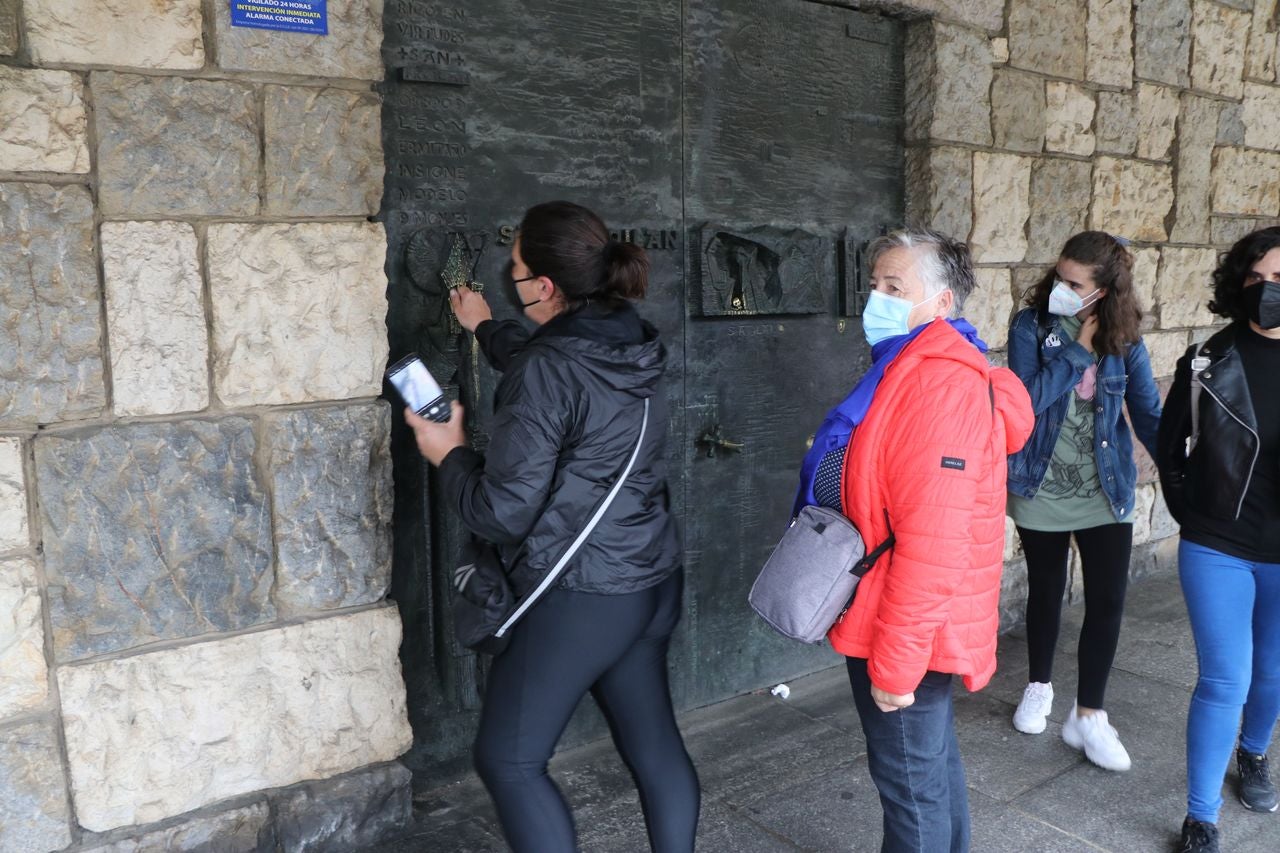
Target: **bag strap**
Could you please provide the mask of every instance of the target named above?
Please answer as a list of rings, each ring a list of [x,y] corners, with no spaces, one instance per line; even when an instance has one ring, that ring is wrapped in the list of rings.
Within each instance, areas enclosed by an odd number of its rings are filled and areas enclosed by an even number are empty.
[[[563,573],[567,565],[598,524],[607,510],[622,488],[637,460],[646,434],[649,417],[650,399],[644,398],[644,412],[636,445],[623,471],[603,501],[592,515],[588,522],[566,551],[533,591],[520,604],[493,635],[501,638],[555,582]]]
[[[1204,350],[1202,346],[1196,356],[1192,358],[1190,364],[1191,372],[1190,399],[1192,430],[1187,442],[1186,453],[1188,458],[1198,441],[1199,433],[1199,401],[1202,388],[1200,374],[1210,366],[1211,358],[1201,354]]]
[[[887,509],[883,509],[884,515],[889,536],[860,560],[850,569],[850,573],[860,578],[875,565],[879,558],[895,544],[896,538],[891,526]]]

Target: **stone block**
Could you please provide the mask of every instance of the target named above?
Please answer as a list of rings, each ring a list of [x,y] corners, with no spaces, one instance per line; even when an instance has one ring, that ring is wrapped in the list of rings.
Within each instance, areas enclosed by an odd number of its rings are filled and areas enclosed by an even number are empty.
[[[1221,217],[1213,216],[1211,220],[1211,240],[1214,245],[1224,250],[1242,238],[1256,230],[1280,225],[1280,219],[1272,218],[1247,218]]]
[[[1171,236],[1177,242],[1205,244],[1210,238],[1210,213],[1212,158],[1221,102],[1186,93],[1182,95],[1181,114],[1178,124],[1176,183],[1176,214]]]
[[[1046,88],[1045,129],[1045,147],[1047,151],[1086,156],[1093,155],[1096,143],[1093,131],[1093,121],[1096,105],[1092,95],[1088,90],[1074,84],[1048,80]]]
[[[310,223],[306,224],[217,224],[209,226],[206,250],[213,319],[215,389],[223,404],[234,406],[334,400],[379,395],[387,357],[385,275],[386,237],[381,225],[369,223]]]
[[[1192,52],[1191,83],[1193,88],[1210,93],[1237,99],[1243,96],[1244,57],[1250,29],[1251,15],[1243,11],[1225,7],[1206,0],[1194,0],[1192,20],[1193,48]]]
[[[390,578],[391,466],[389,451],[390,416],[386,402],[275,413],[264,417],[263,433],[271,476],[277,562],[275,602],[285,615],[352,606],[378,601],[385,595]]]
[[[1138,131],[1137,154],[1139,158],[1158,160],[1168,160],[1175,133],[1179,111],[1179,101],[1178,92],[1171,88],[1152,84],[1142,83],[1137,86],[1137,127]]]
[[[42,720],[0,730],[0,850],[27,853],[44,853],[62,849],[71,843],[70,823],[71,817],[63,767],[54,726],[51,722]]]
[[[1027,248],[1025,226],[1030,213],[1030,181],[1033,158],[1007,154],[975,152],[973,156],[974,190],[974,226],[969,240],[976,263],[1005,263],[1022,261]]]
[[[1212,294],[1211,285],[1211,274],[1216,265],[1216,250],[1205,248],[1165,247],[1162,252],[1158,276],[1157,291],[1161,329],[1172,329],[1210,325],[1215,319],[1205,307]]]
[[[965,302],[964,315],[978,330],[980,337],[993,349],[1003,349],[1007,343],[1009,325],[1013,311],[1011,274],[1009,268],[988,268],[980,267],[975,270],[977,286]]]
[[[79,75],[64,71],[30,70],[0,65],[0,170],[87,174],[90,168],[83,80]]]
[[[208,404],[208,331],[205,317],[196,233],[189,224],[177,222],[106,222],[101,227],[102,250],[113,389],[113,410],[117,416],[165,414],[203,410]]]
[[[1003,561],[1007,563],[1019,558],[1023,555],[1022,545],[1018,536],[1016,525],[1011,517],[1005,516],[1005,527]]]
[[[1243,145],[1266,150],[1273,150],[1280,146],[1280,87],[1247,82],[1244,86],[1244,95],[1240,110],[1240,117],[1243,128]]]
[[[1245,142],[1245,130],[1243,116],[1243,104],[1231,102],[1220,102],[1217,140],[1217,144],[1228,146],[1243,146]]]
[[[121,837],[113,832],[105,838],[91,836],[82,842],[81,853],[275,853],[277,845],[269,807],[265,801],[212,814],[195,817],[172,826]]]
[[[334,779],[306,783],[274,796],[279,838],[282,848],[293,853],[344,853],[348,851],[368,849],[403,832],[412,819],[412,773],[402,765],[394,763],[372,768]]]
[[[1141,309],[1148,314],[1154,310],[1156,304],[1155,299],[1155,292],[1160,252],[1158,248],[1152,247],[1137,249],[1131,246],[1130,251],[1134,258],[1134,265],[1132,271],[1132,276],[1135,292]]]
[[[1214,151],[1212,159],[1212,212],[1222,214],[1236,214],[1258,216],[1276,216],[1280,211],[1280,153],[1242,148],[1222,147]]]
[[[19,45],[18,11],[21,0],[0,0],[0,56],[12,56],[17,52]]]
[[[1070,236],[1085,229],[1091,193],[1091,168],[1089,162],[1048,157],[1035,160],[1032,167],[1026,262],[1056,264],[1062,246]]]
[[[41,600],[34,564],[27,557],[0,560],[0,720],[36,709],[45,702],[48,694],[48,668],[44,652],[44,635]]]
[[[1172,377],[1177,361],[1185,352],[1190,343],[1186,331],[1172,331],[1170,332],[1147,332],[1143,337],[1143,341],[1148,350],[1153,374],[1155,378]]]
[[[911,224],[933,228],[949,235],[967,236],[972,226],[972,152],[966,149],[943,147],[909,147],[906,158],[907,218]]]
[[[974,31],[933,21],[926,21],[910,25],[906,42],[906,137],[908,141],[927,140],[951,141],[986,146],[992,144],[990,91],[993,71],[990,41]]]
[[[25,549],[30,545],[28,529],[28,508],[24,472],[22,443],[18,438],[0,437],[0,552]]]
[[[294,32],[274,31],[231,26],[229,3],[215,4],[213,19],[215,50],[218,66],[224,70],[270,72],[321,77],[381,80],[385,73],[381,54],[384,0],[350,0],[342,3],[330,3],[328,9],[329,36],[319,36]]]
[[[1144,544],[1151,540],[1151,514],[1154,501],[1154,487],[1150,485],[1138,485],[1135,490],[1135,503],[1132,518],[1132,544],[1136,546]]]
[[[271,515],[252,460],[256,449],[250,421],[229,416],[217,422],[194,421],[114,427],[80,435],[42,436],[36,440],[36,478],[39,483],[54,650],[59,662],[135,647],[154,641],[242,629],[271,620],[275,614],[269,598],[271,583]]]
[[[1252,17],[1248,48],[1246,52],[1245,74],[1246,79],[1270,83],[1276,81],[1277,23],[1275,19],[1276,7],[1274,0],[1259,0],[1250,4],[1252,8]]]
[[[95,125],[98,141],[99,200],[106,214],[173,216],[233,216],[258,214],[259,126],[257,99],[252,86],[239,83],[95,72],[90,77],[95,103]],[[138,133],[138,127],[150,128],[150,133]],[[230,6],[223,3],[222,14],[227,14]]]
[[[200,0],[170,0],[161,4],[150,0],[99,0],[90,4],[73,0],[23,0],[27,42],[33,62],[39,65],[58,63],[189,70],[202,68],[204,64],[203,27]]]
[[[1151,526],[1151,537],[1154,541],[1177,535],[1180,527],[1170,514],[1160,486],[1155,484],[1155,499],[1153,503]]]
[[[985,30],[992,34],[1003,28],[1004,0],[912,0],[910,7],[914,10],[945,21],[950,21]]]
[[[1042,77],[1013,69],[1006,68],[995,71],[992,85],[991,96],[993,136],[995,146],[1002,149],[1039,154],[1043,150],[1045,135],[1045,82]]]
[[[1135,73],[1138,77],[1181,88],[1187,87],[1190,81],[1191,25],[1191,0],[1134,0],[1134,19]]]
[[[122,658],[59,668],[57,673],[77,816],[84,827],[99,832],[125,825],[157,821],[248,792],[332,776],[398,756],[412,744],[398,654],[402,628],[394,605],[265,631]]]
[[[999,632],[1003,634],[1024,623],[1028,589],[1025,558],[1019,558],[1014,562],[1006,565],[1001,576],[1001,589],[999,607]]]
[[[1000,65],[1007,63],[1009,60],[1009,54],[1008,39],[1003,37],[998,37],[991,40],[991,47],[993,64]]]
[[[0,338],[0,426],[53,422],[95,416],[105,407],[97,269],[93,248],[93,204],[88,190],[81,186],[56,187],[38,184],[9,182],[0,184],[0,327],[6,331]]]
[[[1087,9],[1086,44],[1086,79],[1097,84],[1117,86],[1127,89],[1132,86],[1134,69],[1133,50],[1132,0],[1088,0]]]
[[[1080,80],[1084,78],[1086,65],[1086,29],[1088,8],[1084,2],[1062,3],[1053,0],[1011,0],[1008,9],[1008,33],[1010,52],[1010,65],[1053,76]]]
[[[1044,268],[1020,266],[1012,269],[1013,293],[1016,308],[1020,309],[1026,306],[1025,299],[1045,275],[1049,271]]]
[[[1097,94],[1097,109],[1095,117],[1096,133],[1095,151],[1099,153],[1114,154],[1129,156],[1135,154],[1137,142],[1137,113],[1136,96],[1131,92],[1108,92],[1104,91]]]
[[[1103,156],[1095,159],[1093,174],[1093,197],[1090,213],[1091,226],[1139,242],[1162,242],[1167,239],[1165,222],[1173,206],[1174,198],[1171,169],[1168,165],[1147,163]]]
[[[274,215],[297,216],[369,215],[377,212],[382,194],[384,169],[381,134],[381,105],[376,95],[338,89],[267,86],[264,111],[266,184],[265,213]]]

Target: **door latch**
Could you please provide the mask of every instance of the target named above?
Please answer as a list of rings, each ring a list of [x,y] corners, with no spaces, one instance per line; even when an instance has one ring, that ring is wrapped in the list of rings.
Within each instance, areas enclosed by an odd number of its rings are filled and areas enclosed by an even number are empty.
[[[731,441],[724,437],[721,425],[717,423],[710,428],[704,431],[700,437],[694,443],[701,447],[705,446],[707,458],[715,458],[717,448],[726,452],[730,451],[739,452],[745,447],[744,443]]]

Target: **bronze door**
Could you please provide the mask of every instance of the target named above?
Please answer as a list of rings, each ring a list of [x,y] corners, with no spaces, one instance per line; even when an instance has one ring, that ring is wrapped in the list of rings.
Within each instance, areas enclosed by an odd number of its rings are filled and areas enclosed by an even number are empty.
[[[670,353],[668,447],[673,498],[682,517],[687,553],[686,616],[672,650],[673,687],[680,707],[700,705],[838,662],[831,650],[799,646],[772,635],[745,605],[750,583],[787,520],[805,442],[828,407],[842,397],[869,357],[858,323],[858,246],[882,226],[902,220],[902,24],[808,0],[660,0],[602,4],[589,0],[388,0],[386,7],[384,142],[388,172],[382,213],[388,232],[388,327],[393,358],[415,349],[472,409],[479,445],[494,381],[448,318],[442,295],[449,280],[472,275],[486,284],[503,316],[515,316],[501,285],[512,228],[527,205],[565,197],[595,208],[622,237],[646,245],[653,263],[650,297],[641,311],[662,330]],[[465,761],[484,675],[484,662],[455,645],[448,620],[446,575],[461,532],[448,512],[432,504],[431,482],[402,429],[395,436],[397,503],[394,590],[406,623],[404,663],[417,742],[409,760],[414,767],[458,766]],[[576,719],[570,740],[604,732],[589,709]]]

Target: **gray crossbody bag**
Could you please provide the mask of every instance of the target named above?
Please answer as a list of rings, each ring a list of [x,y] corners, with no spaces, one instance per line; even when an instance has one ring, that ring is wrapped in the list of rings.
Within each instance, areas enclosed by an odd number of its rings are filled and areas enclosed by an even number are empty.
[[[889,537],[868,554],[861,536],[852,523],[838,510],[813,505],[803,507],[782,537],[754,583],[748,599],[751,606],[770,626],[783,635],[810,644],[821,643],[831,627],[851,603],[860,579],[895,542],[891,527]]]

